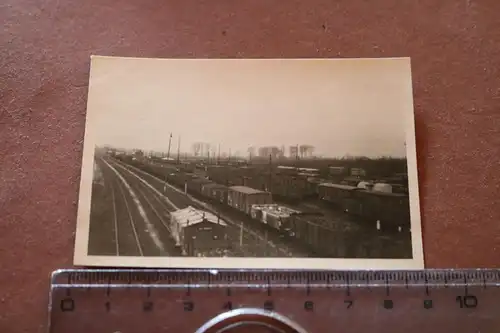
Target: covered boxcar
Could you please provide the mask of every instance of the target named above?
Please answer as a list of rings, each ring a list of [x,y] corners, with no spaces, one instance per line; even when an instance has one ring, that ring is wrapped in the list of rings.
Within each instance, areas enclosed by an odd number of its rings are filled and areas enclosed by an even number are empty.
[[[329,202],[339,207],[344,208],[344,201],[353,199],[353,192],[360,189],[358,187],[354,186],[339,184],[326,183],[322,183],[318,185],[318,193],[319,199]]]
[[[363,190],[356,193],[357,199],[357,204],[350,206],[349,213],[359,216],[374,223],[379,222],[382,228],[386,227],[391,228],[399,227],[406,228],[410,228],[410,213],[409,196],[401,193],[389,193],[378,191],[372,191]]]
[[[336,243],[339,233],[334,228],[326,226],[326,222],[319,223],[314,219],[325,219],[322,217],[317,217],[305,215],[304,216],[300,215],[292,215],[292,217],[286,221],[284,227],[289,235],[308,247],[318,255],[330,257],[338,255],[337,250],[338,247]]]
[[[201,195],[202,193],[202,188],[203,186],[208,184],[212,184],[213,182],[207,179],[203,178],[193,178],[187,180],[187,187],[188,193],[198,194]]]
[[[344,177],[348,175],[349,173],[349,169],[344,166],[332,166],[328,167],[328,172],[329,176],[338,177]]]
[[[286,166],[280,165],[276,167],[276,169],[277,173],[291,175],[296,175],[298,172],[298,168],[296,167],[290,166]]]
[[[191,256],[202,256],[206,253],[218,249],[227,249],[229,244],[227,234],[227,224],[223,220],[211,213],[188,206],[187,208],[181,209],[171,213],[170,229],[173,237],[176,243],[176,247],[179,247],[184,255]]]
[[[286,175],[276,175],[271,178],[272,181],[271,188],[273,195],[278,195],[282,197],[301,199],[305,197],[309,189],[308,184],[307,178],[303,177]]]
[[[220,184],[212,183],[208,183],[203,185],[202,190],[202,194],[203,196],[222,203],[226,203],[227,199],[227,193],[228,189],[227,186],[222,185]]]
[[[268,204],[272,203],[272,197],[271,193],[254,189],[249,187],[243,186],[231,186],[228,190],[228,205],[249,215],[250,215],[252,205],[257,204]]]

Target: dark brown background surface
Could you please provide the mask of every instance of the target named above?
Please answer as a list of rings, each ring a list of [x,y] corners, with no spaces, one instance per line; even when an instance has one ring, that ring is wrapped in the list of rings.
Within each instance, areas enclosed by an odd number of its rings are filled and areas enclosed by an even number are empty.
[[[500,167],[500,2],[496,0],[467,0],[301,1],[184,1],[128,0],[113,2],[99,0],[77,1],[57,1],[4,0],[0,5],[1,32],[0,165],[0,255],[0,332],[43,331],[45,326],[49,275],[52,270],[71,266],[79,175],[84,127],[90,54],[150,57],[381,57],[408,56],[412,58],[421,198],[424,229],[425,258],[428,267],[500,267],[500,207],[498,202]]]

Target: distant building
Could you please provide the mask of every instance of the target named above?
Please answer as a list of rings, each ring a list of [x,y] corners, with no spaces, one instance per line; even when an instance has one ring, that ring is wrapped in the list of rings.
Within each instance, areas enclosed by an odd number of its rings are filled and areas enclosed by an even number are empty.
[[[144,152],[141,150],[137,149],[133,151],[134,158],[135,157],[140,158],[144,157]]]
[[[314,148],[313,146],[309,145],[300,145],[299,148],[299,153],[301,158],[310,158],[313,156]]]
[[[249,157],[250,160],[252,158],[255,157],[255,147],[249,147],[247,150]]]
[[[258,151],[259,157],[265,158],[269,158],[270,155],[272,159],[276,159],[281,156],[281,150],[277,147],[273,146],[270,146],[266,147],[260,147]]]

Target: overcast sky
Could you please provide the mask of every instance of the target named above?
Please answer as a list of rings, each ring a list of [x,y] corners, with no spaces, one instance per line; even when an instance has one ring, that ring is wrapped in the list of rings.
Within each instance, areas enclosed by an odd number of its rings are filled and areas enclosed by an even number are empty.
[[[172,152],[177,152],[177,138],[181,135],[181,151],[191,151],[193,143],[201,141],[221,146],[221,151],[238,151],[245,155],[249,146],[286,145],[309,144],[316,147],[316,153],[325,156],[359,155],[368,156],[405,156],[405,121],[412,116],[411,77],[409,59],[307,60],[169,60],[99,57],[93,57],[92,61],[88,111],[88,129],[94,133],[97,144],[152,150],[167,151],[169,132],[173,133]]]

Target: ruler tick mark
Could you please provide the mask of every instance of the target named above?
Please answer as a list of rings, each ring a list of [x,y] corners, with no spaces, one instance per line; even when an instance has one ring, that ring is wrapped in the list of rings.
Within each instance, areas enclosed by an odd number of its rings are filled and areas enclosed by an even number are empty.
[[[346,278],[345,276],[346,284],[346,292],[347,296],[350,296],[350,283],[348,273],[346,273]]]
[[[109,297],[111,289],[110,287],[111,283],[111,277],[112,276],[108,275],[108,282],[106,290],[106,295]]]

